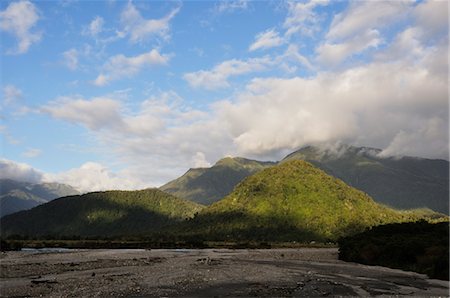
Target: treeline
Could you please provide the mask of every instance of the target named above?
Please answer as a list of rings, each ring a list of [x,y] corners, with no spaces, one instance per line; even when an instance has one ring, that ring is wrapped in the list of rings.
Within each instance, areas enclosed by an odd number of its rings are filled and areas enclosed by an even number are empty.
[[[420,221],[413,223],[389,224],[388,225],[378,226],[359,234],[343,238],[338,241],[339,247],[339,259],[371,265],[378,265],[412,271],[426,274],[431,278],[449,280],[449,222],[444,222],[432,224],[425,221]]]

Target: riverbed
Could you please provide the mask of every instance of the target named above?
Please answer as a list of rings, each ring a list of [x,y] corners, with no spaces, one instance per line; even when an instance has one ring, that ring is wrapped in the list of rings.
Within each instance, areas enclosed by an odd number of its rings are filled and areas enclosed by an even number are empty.
[[[449,296],[449,281],[433,280],[422,274],[376,266],[369,266],[341,261],[337,259],[338,250],[334,248],[302,248],[298,249],[196,249],[157,249],[153,250],[135,249],[109,250],[26,251],[2,253],[0,257],[0,297],[40,296],[49,297],[230,297],[283,297],[302,296],[306,297],[329,296],[377,296],[381,295],[426,296]]]

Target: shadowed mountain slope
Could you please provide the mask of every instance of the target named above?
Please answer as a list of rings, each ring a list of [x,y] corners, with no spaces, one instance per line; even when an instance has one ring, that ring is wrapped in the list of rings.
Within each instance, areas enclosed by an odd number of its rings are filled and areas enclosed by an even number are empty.
[[[56,236],[81,236],[102,237],[143,235],[157,231],[166,226],[192,217],[204,207],[188,200],[180,199],[156,189],[147,189],[138,191],[111,191],[90,193],[79,196],[71,196],[57,199],[29,210],[5,216],[0,220],[1,234],[4,237],[15,234],[19,235],[36,237],[49,235]]]
[[[0,217],[5,215],[24,210],[30,209],[38,205],[42,204],[59,197],[79,194],[79,192],[72,187],[68,185],[57,183],[45,183],[37,184],[17,181],[9,179],[0,179]]]

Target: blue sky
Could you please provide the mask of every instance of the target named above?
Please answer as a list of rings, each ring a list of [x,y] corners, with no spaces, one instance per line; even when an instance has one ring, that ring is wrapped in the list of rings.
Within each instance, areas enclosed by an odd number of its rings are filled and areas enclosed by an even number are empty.
[[[182,174],[190,167],[210,166],[223,156],[241,156],[258,159],[277,160],[287,153],[306,145],[316,144],[327,146],[343,143],[383,148],[383,156],[411,155],[429,158],[448,158],[448,5],[446,1],[242,1],[0,1],[1,57],[2,177],[33,181],[58,181],[71,184],[83,191],[117,188],[132,189],[160,185]]]

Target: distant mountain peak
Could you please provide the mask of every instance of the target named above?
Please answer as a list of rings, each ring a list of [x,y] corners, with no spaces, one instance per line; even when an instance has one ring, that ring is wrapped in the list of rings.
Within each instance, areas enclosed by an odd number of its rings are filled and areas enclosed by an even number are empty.
[[[55,183],[33,183],[20,181],[16,181],[11,179],[0,179],[0,217],[9,214],[23,210],[29,209],[38,205],[60,197],[71,195],[80,194],[77,190],[70,186],[65,184]]]

